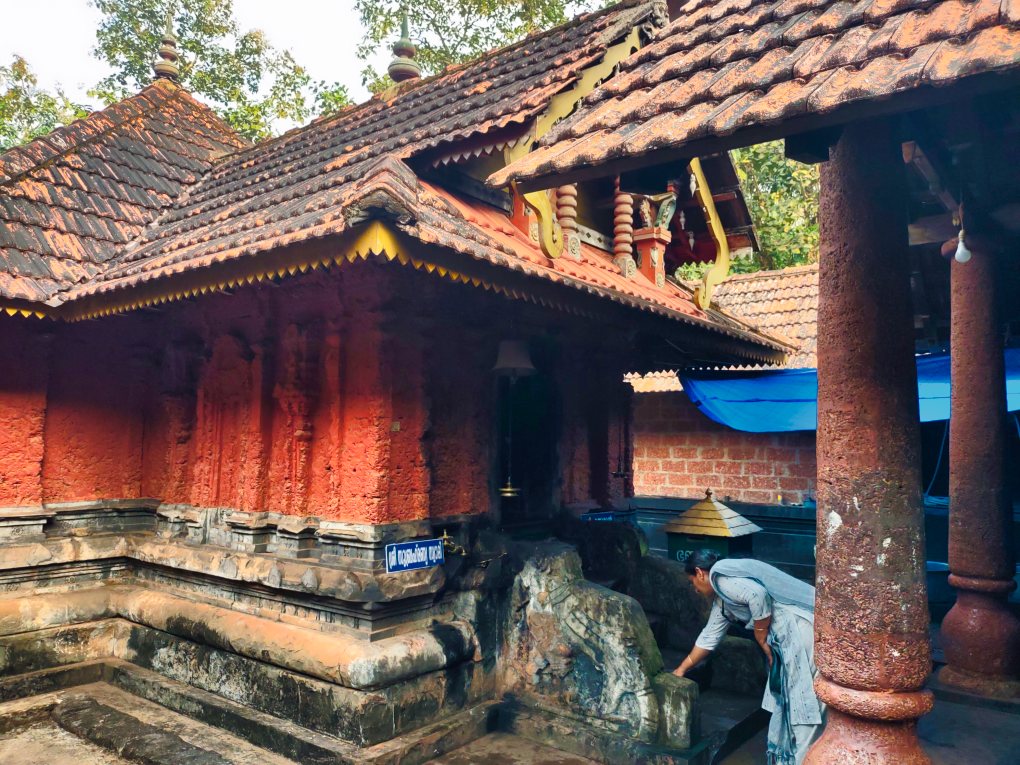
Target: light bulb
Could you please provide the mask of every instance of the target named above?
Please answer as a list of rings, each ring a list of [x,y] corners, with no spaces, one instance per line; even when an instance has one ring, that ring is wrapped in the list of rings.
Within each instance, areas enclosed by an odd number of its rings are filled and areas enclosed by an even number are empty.
[[[972,258],[972,253],[966,245],[964,231],[962,228],[958,237],[958,245],[954,257],[957,262],[962,264],[967,262]]]

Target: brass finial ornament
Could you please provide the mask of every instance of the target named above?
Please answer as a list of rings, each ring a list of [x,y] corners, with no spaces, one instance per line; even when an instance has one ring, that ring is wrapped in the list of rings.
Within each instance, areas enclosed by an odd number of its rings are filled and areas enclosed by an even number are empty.
[[[156,79],[167,79],[179,84],[180,74],[178,63],[177,39],[173,32],[173,16],[171,12],[167,17],[161,45],[158,51],[158,58],[154,65]]]
[[[395,57],[388,66],[388,73],[392,80],[399,83],[407,80],[421,78],[421,68],[414,59],[416,52],[416,47],[410,39],[407,15],[405,11],[401,19],[401,37],[394,45],[392,49]]]

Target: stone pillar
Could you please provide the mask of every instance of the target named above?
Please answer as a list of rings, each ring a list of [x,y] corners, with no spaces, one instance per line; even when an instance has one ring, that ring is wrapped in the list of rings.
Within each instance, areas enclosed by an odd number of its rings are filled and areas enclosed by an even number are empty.
[[[829,706],[827,727],[806,758],[811,765],[917,765],[930,762],[919,748],[915,721],[932,708],[931,693],[921,689],[931,668],[921,493],[917,388],[907,250],[906,188],[899,146],[893,125],[885,120],[848,125],[821,173],[817,456],[818,460],[817,581],[815,628],[818,697]]]
[[[939,674],[940,682],[985,695],[1011,697],[1020,696],[1020,621],[1009,611],[1005,600],[1014,587],[1015,558],[1012,542],[1012,509],[1004,477],[1007,416],[1002,330],[999,322],[996,290],[997,272],[993,249],[972,245],[973,257],[968,263],[951,263],[951,378],[949,558],[951,583],[957,590],[957,601],[941,625],[947,665]]]

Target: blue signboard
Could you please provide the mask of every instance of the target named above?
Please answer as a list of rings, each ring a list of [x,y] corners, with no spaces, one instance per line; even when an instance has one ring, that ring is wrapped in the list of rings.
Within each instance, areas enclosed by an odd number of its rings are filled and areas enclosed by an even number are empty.
[[[385,546],[386,573],[414,570],[441,565],[445,561],[443,539],[432,539],[390,544]]]
[[[613,511],[591,511],[581,515],[582,519],[586,521],[607,522],[611,522],[616,520],[616,513]]]

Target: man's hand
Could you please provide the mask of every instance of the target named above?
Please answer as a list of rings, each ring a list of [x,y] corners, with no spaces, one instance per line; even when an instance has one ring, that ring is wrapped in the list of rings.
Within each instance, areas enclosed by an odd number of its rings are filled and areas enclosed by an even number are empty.
[[[677,677],[681,678],[685,677],[687,670],[685,663],[681,663],[681,665],[674,670],[672,674]]]
[[[773,656],[771,647],[768,645],[767,641],[763,641],[763,642],[759,644],[765,655],[768,663],[768,667],[771,669],[773,661]]]

